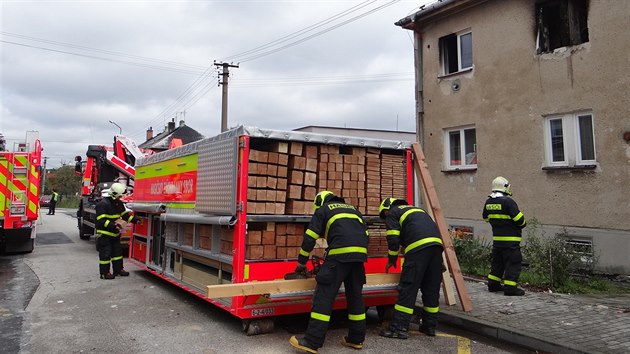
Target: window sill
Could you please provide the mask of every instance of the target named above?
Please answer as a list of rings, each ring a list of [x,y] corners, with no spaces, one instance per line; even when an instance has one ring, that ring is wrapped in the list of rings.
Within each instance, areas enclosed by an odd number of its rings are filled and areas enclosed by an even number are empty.
[[[547,171],[569,170],[593,170],[597,168],[597,165],[593,164],[594,165],[586,165],[566,166],[547,166],[542,168],[542,170]]]
[[[470,172],[475,172],[477,169],[477,167],[461,167],[463,168],[458,168],[444,169],[440,172],[447,173],[451,173]]]
[[[473,70],[474,66],[473,67],[467,68],[460,71],[455,72],[438,76],[438,79],[444,79],[459,75],[460,74],[471,72]]]

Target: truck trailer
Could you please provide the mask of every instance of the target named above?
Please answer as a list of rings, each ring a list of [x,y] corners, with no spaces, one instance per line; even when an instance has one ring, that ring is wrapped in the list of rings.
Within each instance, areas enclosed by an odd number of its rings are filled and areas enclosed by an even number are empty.
[[[382,273],[387,261],[386,227],[377,216],[381,200],[386,197],[404,198],[413,203],[414,191],[411,142],[350,137],[239,126],[224,133],[176,148],[137,159],[133,203],[128,204],[137,219],[131,241],[130,260],[143,269],[229,312],[243,321],[243,329],[248,335],[272,331],[275,316],[310,312],[313,291],[211,298],[206,295],[207,286],[283,279],[295,269],[303,235],[313,213],[313,200],[318,191],[329,190],[356,206],[363,214],[369,230],[368,262],[364,265],[368,274]],[[383,310],[396,302],[396,284],[363,287],[365,304]],[[341,290],[334,304],[335,309],[345,309],[345,296]],[[311,255],[324,257],[327,244],[318,243]]]

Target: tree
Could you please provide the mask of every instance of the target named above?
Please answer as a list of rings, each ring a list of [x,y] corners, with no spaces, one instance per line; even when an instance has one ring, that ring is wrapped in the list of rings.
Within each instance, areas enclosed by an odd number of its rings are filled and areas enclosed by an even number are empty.
[[[52,189],[55,188],[58,193],[63,196],[74,196],[80,192],[81,182],[81,176],[75,173],[74,166],[66,165],[48,173],[45,183],[44,194],[52,194]]]

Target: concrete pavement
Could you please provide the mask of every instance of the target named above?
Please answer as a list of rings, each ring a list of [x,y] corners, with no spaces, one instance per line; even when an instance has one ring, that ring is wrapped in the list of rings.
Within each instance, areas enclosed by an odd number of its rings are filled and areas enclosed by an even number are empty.
[[[9,270],[17,275],[18,282],[11,282],[0,294],[6,303],[20,309],[28,304],[27,310],[8,315],[0,305],[0,328],[17,328],[23,337],[0,336],[0,341],[10,353],[21,347],[23,352],[59,352],[79,350],[109,352],[174,352],[186,348],[185,352],[215,352],[207,348],[222,348],[223,352],[260,352],[260,343],[254,338],[241,336],[238,322],[222,311],[208,306],[190,306],[198,302],[196,298],[168,288],[164,284],[132,266],[128,268],[132,273],[131,277],[114,281],[102,281],[97,278],[96,252],[92,241],[80,241],[76,233],[76,219],[61,215],[44,217],[38,231],[42,236],[36,243],[36,252],[24,256],[25,266],[17,265]],[[506,342],[544,352],[559,353],[630,353],[630,296],[604,296],[600,297],[528,292],[522,297],[507,297],[500,293],[487,293],[485,283],[477,281],[465,281],[474,306],[472,312],[464,313],[459,306],[440,305],[440,323],[456,327]],[[398,352],[422,352],[420,344],[426,342],[436,345],[425,350],[435,353],[438,348],[450,352],[441,342],[447,339],[440,337],[430,338],[421,336],[409,341],[396,341]],[[266,337],[264,352],[291,352],[281,330]],[[378,328],[372,328],[363,351],[381,353],[393,342],[377,336]],[[345,331],[331,330],[327,352],[347,352],[333,345]],[[490,348],[473,342],[470,351],[490,353]],[[30,294],[37,289],[30,303],[16,294]],[[141,303],[138,299],[144,299],[143,304],[152,304],[151,308],[140,311]],[[162,335],[173,331],[178,334],[176,340]],[[213,339],[198,333],[222,333]],[[175,319],[181,314],[188,313],[186,322]],[[107,334],[104,339],[93,335],[103,331]],[[113,343],[105,338],[119,338]],[[0,278],[8,274],[0,272]]]
[[[467,280],[466,285],[473,304],[473,310],[466,313],[461,309],[461,305],[450,306],[440,304],[440,322],[489,337],[540,351],[554,353],[606,353],[615,354],[630,353],[630,295],[598,296],[571,295],[543,292],[526,292],[525,296],[519,297],[504,296],[502,292],[496,293],[489,293],[484,282]]]

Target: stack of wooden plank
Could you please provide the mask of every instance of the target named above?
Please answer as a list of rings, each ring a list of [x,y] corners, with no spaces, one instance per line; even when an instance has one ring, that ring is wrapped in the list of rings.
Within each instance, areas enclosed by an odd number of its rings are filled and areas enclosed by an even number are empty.
[[[366,189],[367,205],[365,214],[370,215],[378,215],[378,209],[381,202],[381,176],[380,169],[381,171],[380,149],[368,148],[366,156]]]
[[[264,144],[258,145],[254,142],[250,150],[247,201],[247,214],[304,215],[312,215],[314,198],[319,191],[328,190],[343,197],[350,204],[354,205],[366,216],[377,216],[382,199],[388,197],[405,198],[407,193],[405,156],[402,151],[375,148],[277,141],[266,140]],[[248,227],[246,259],[280,259],[297,257],[306,225],[302,223],[259,223],[265,226]],[[370,240],[369,255],[380,256],[387,254],[387,247],[384,225],[370,225]],[[319,246],[312,254],[323,255],[324,246]],[[265,239],[264,233],[269,234]]]
[[[275,151],[268,151],[250,150],[250,154],[247,197],[248,201],[248,213],[255,214],[284,214],[286,211],[285,207],[287,198],[288,172],[288,166],[289,156],[286,151],[286,143],[276,145]]]

